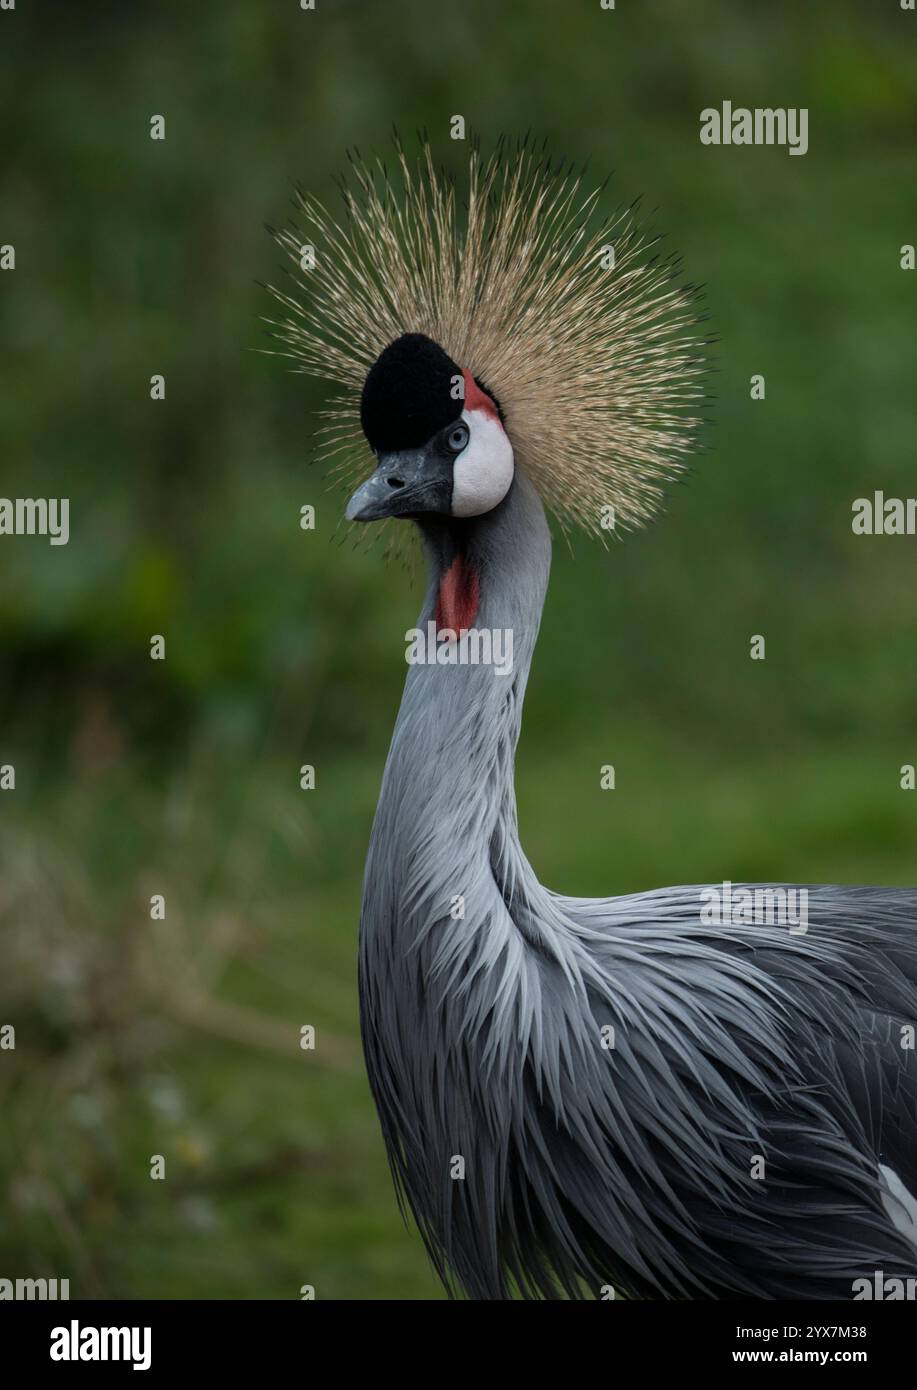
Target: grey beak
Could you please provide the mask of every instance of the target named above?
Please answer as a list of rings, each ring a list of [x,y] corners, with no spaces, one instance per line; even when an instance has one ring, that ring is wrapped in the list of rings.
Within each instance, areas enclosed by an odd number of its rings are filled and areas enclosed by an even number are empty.
[[[398,490],[398,483],[388,481],[389,471],[383,464],[356,491],[349,500],[346,510],[346,518],[351,521],[368,521],[382,518],[391,514],[388,509],[394,499],[392,494]]]
[[[378,468],[354,493],[347,505],[346,516],[349,521],[371,521],[389,517],[412,516],[428,512],[449,512],[451,507],[452,481],[452,459],[443,457],[426,446],[421,448],[381,456]]]

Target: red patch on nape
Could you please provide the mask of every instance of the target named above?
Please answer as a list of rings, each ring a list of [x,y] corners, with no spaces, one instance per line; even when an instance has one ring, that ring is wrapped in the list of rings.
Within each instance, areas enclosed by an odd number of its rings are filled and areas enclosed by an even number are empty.
[[[464,405],[466,410],[479,410],[499,421],[499,413],[493,400],[477,384],[473,376],[467,369],[463,369],[464,389]]]
[[[479,578],[476,570],[463,556],[456,556],[448,571],[441,576],[435,617],[438,632],[448,628],[457,633],[473,626],[479,604]]]

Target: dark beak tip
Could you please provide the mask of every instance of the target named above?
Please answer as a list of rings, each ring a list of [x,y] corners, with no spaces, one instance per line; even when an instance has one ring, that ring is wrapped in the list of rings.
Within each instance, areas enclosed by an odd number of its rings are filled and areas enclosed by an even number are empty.
[[[382,518],[386,513],[383,503],[385,495],[377,472],[359,487],[348,501],[345,513],[346,520],[364,522]]]
[[[379,518],[366,507],[355,507],[349,502],[345,512],[346,521],[358,523],[365,523]]]

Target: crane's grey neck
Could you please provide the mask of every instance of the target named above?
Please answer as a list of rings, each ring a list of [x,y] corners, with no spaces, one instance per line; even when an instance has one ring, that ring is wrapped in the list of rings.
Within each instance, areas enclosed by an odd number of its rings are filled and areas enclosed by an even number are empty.
[[[478,634],[491,633],[491,651],[506,655],[511,635],[512,666],[504,674],[494,661],[461,664],[463,643],[466,656],[486,654],[486,641],[468,649],[469,637],[454,644],[457,664],[414,664],[410,668],[386,766],[367,867],[363,930],[399,934],[406,945],[461,913],[466,930],[493,922],[495,903],[505,907],[521,932],[540,936],[536,903],[542,891],[519,846],[513,773],[526,684],[541,617],[550,566],[550,537],[541,502],[529,481],[518,471],[507,497],[491,514],[461,522],[425,520],[421,525],[431,574],[417,628],[425,634],[440,610],[442,580],[457,558],[476,579],[478,603],[473,625]]]

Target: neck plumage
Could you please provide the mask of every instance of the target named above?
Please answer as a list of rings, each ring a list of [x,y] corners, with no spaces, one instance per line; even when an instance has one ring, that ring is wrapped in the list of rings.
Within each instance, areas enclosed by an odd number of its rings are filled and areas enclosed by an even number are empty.
[[[562,900],[543,889],[519,846],[513,774],[526,682],[539,626],[550,562],[550,538],[541,505],[529,482],[517,472],[507,497],[492,513],[458,525],[424,526],[431,576],[419,622],[422,632],[439,610],[476,601],[475,628],[513,631],[513,665],[505,676],[488,664],[413,665],[409,672],[386,767],[367,860],[360,934],[359,970],[361,1031],[367,1070],[397,1188],[410,1205],[440,1275],[485,1298],[507,1287],[502,1265],[508,1256],[497,1233],[495,1185],[503,1182],[527,1068],[561,1108],[563,1038],[576,1023],[585,986]],[[533,1219],[526,1207],[506,1216],[500,1196],[500,1222],[509,1222],[509,1253],[521,1227]],[[452,1182],[450,1165],[458,1154],[467,1166],[468,1182]],[[458,557],[463,582],[442,591]],[[545,990],[555,1003],[546,1016],[541,1008]]]
[[[550,565],[550,538],[541,503],[529,481],[518,472],[507,497],[493,512],[465,523],[424,523],[424,536],[431,576],[418,625],[423,635],[447,613],[475,610],[474,627],[480,633],[497,630],[512,634],[512,668],[503,675],[496,664],[461,664],[463,639],[456,644],[456,664],[414,664],[410,668],[386,766],[367,864],[362,932],[369,935],[409,947],[455,922],[465,923],[464,930],[492,928],[497,907],[506,909],[522,934],[539,933],[531,906],[540,889],[518,843],[514,783],[514,759],[528,674],[539,626]],[[479,655],[487,643],[475,643]]]

